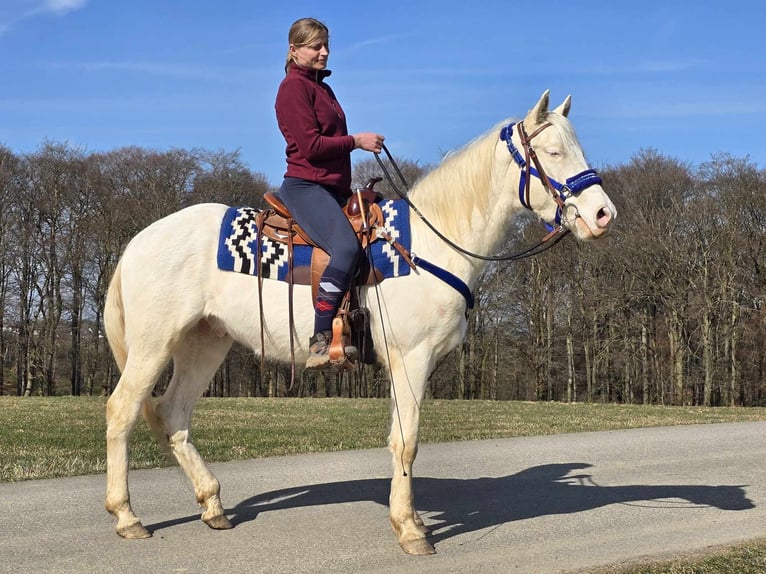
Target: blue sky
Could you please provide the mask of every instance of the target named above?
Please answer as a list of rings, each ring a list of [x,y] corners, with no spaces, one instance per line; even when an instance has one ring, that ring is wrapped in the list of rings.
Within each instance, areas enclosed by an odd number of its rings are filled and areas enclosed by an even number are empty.
[[[284,170],[284,145],[274,117],[273,101],[282,73],[289,25],[299,17],[314,16],[331,28],[330,82],[347,113],[350,131],[382,132],[393,155],[426,164],[437,163],[445,152],[460,147],[505,118],[523,116],[545,89],[551,89],[552,105],[573,94],[571,117],[590,163],[596,168],[627,163],[638,150],[650,148],[696,166],[720,152],[749,158],[761,168],[766,167],[766,61],[763,25],[766,10],[759,1],[666,0],[634,2],[574,0],[440,0],[376,2],[229,0],[0,0],[0,143],[17,153],[33,152],[46,139],[96,152],[131,145],[155,149],[177,148],[240,151],[243,162],[278,186]],[[371,157],[356,150],[354,160]]]

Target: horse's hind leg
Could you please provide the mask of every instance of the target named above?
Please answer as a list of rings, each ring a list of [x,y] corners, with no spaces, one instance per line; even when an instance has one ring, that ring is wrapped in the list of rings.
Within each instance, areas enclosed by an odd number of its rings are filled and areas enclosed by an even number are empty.
[[[174,372],[167,391],[155,404],[148,400],[144,407],[144,416],[160,439],[165,443],[193,485],[197,501],[204,509],[201,519],[213,529],[227,529],[233,527],[224,513],[220,498],[220,484],[208,467],[191,441],[190,428],[194,405],[208,386],[211,379],[232,345],[232,340],[227,336],[216,335],[204,321],[187,334],[174,351]]]
[[[128,487],[128,442],[141,406],[150,394],[155,382],[169,359],[169,355],[141,353],[138,349],[132,349],[115,390],[107,401],[106,409],[107,429],[106,435],[107,447],[107,488],[105,506],[107,510],[117,518],[116,533],[125,538],[146,538],[152,536],[143,526],[132,510]]]

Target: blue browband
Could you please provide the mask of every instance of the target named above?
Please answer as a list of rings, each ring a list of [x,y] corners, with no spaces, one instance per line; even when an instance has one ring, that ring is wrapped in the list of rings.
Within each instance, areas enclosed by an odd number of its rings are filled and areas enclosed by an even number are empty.
[[[548,178],[552,186],[557,191],[563,203],[572,196],[577,195],[590,186],[603,183],[595,170],[590,169],[579,173],[567,179],[564,185],[549,177]],[[519,197],[522,205],[528,209],[532,209],[525,199],[526,177],[527,172],[541,180],[540,175],[537,169],[531,165],[526,170],[527,164],[519,150],[512,142],[513,129],[517,123],[513,122],[502,128],[500,134],[500,139],[506,142],[509,152],[521,169],[521,174],[519,182]],[[555,225],[561,224],[561,207],[556,210]],[[548,228],[553,229],[550,223],[544,222]]]

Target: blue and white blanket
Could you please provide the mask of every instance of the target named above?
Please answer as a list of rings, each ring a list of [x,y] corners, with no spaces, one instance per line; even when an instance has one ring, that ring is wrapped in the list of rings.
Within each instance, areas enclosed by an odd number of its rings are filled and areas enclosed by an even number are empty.
[[[248,207],[231,207],[226,211],[221,224],[217,257],[218,267],[223,270],[237,272],[256,276],[262,269],[263,277],[283,281],[287,281],[288,265],[287,245],[275,242],[264,236],[262,238],[260,265],[256,265],[256,218],[259,210]],[[411,244],[409,209],[404,200],[385,200],[379,203],[384,215],[384,227],[389,235],[409,252]],[[374,265],[381,273],[384,279],[407,275],[410,271],[410,267],[398,252],[386,241],[380,240],[370,244],[370,252]],[[294,246],[294,267],[310,266],[313,247],[307,246]]]

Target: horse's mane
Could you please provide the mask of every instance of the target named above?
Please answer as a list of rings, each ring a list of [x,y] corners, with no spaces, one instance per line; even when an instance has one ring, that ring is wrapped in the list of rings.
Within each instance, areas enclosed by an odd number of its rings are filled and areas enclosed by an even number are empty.
[[[426,217],[434,223],[438,222],[439,229],[449,237],[459,237],[466,224],[466,218],[476,211],[486,214],[489,208],[489,192],[495,146],[498,140],[501,127],[507,124],[505,120],[460,148],[447,154],[439,166],[425,176],[414,185],[410,194],[410,198]]]

